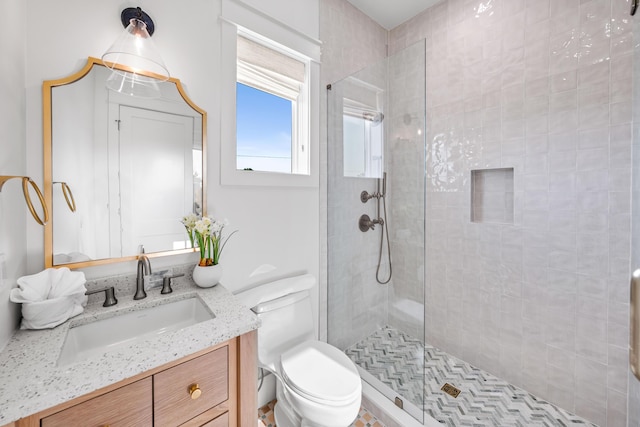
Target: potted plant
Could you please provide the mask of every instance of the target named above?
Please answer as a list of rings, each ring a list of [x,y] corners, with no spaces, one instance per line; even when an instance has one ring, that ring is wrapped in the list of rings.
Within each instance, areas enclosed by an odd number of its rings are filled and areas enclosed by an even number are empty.
[[[196,284],[201,287],[212,287],[218,283],[222,275],[222,268],[219,264],[220,258],[223,250],[230,237],[238,231],[234,231],[225,238],[223,235],[224,228],[228,225],[228,221],[223,221],[208,217],[199,217],[192,213],[183,217],[181,221],[185,228],[190,239],[191,247],[198,247],[200,254],[200,261],[195,267],[193,273],[193,279]]]

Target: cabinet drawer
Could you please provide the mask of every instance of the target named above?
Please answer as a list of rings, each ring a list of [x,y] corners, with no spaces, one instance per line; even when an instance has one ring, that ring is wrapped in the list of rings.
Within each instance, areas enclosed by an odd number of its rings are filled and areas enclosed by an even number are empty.
[[[179,425],[228,399],[228,346],[219,349],[154,375],[153,396],[155,412],[155,427],[161,427],[166,426],[171,427]],[[196,383],[201,392],[199,398],[193,399],[190,390]]]
[[[203,425],[202,427],[229,427],[229,418],[228,413],[226,413],[211,421]]]
[[[152,381],[149,377],[74,406],[42,419],[41,427],[62,427],[75,426],[98,427],[102,426],[121,427],[134,427],[151,426],[153,418],[152,407]]]

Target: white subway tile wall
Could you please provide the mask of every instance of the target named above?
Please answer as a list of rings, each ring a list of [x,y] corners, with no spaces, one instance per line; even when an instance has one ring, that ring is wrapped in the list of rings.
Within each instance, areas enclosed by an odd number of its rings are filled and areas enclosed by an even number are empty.
[[[632,29],[628,0],[494,0],[446,0],[390,32],[390,55],[425,37],[427,45],[427,64],[426,341],[600,425],[609,427],[626,426],[628,377],[627,357],[631,203]],[[470,221],[470,170],[490,168],[514,168],[513,224],[490,224]],[[402,258],[401,249],[394,249],[394,257]]]

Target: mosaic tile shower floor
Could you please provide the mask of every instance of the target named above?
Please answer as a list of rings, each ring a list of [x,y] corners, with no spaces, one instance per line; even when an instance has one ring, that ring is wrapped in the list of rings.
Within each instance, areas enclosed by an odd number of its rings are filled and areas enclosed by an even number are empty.
[[[273,410],[276,403],[276,399],[258,409],[258,419],[262,424],[258,424],[259,427],[276,427]],[[350,427],[386,427],[365,409],[361,407],[358,417]]]
[[[389,386],[444,425],[453,427],[466,426],[480,427],[581,426],[598,427],[593,424],[502,380],[427,344],[423,346],[420,341],[406,335],[391,327],[385,327],[347,349],[345,353],[358,365]],[[441,388],[447,382],[461,390],[460,396],[454,398],[444,393]],[[422,358],[426,380],[422,388]],[[422,405],[423,395],[426,397]]]

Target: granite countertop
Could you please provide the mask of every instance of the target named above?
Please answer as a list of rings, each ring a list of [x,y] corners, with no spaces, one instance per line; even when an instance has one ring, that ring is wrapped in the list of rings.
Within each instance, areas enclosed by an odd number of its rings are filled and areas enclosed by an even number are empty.
[[[240,304],[234,296],[221,285],[206,289],[199,288],[189,280],[182,280],[180,284],[173,286],[173,293],[161,296],[159,288],[147,291],[148,298],[135,302],[130,295],[124,296],[117,293],[118,305],[106,308],[93,297],[83,313],[52,329],[40,330],[18,330],[0,354],[0,426],[49,408],[215,345],[258,328],[259,320],[249,309]],[[67,331],[72,327],[125,313],[193,297],[198,296],[216,317],[174,332],[169,332],[116,349],[101,355],[58,367],[57,362]]]

